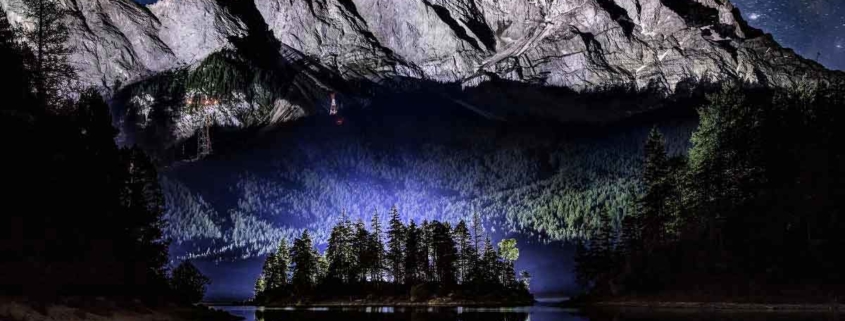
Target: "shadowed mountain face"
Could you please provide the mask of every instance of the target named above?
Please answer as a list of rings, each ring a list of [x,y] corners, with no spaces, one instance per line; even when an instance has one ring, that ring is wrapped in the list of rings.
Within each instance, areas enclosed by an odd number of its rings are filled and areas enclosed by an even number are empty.
[[[568,105],[555,98],[561,90],[600,91],[612,88],[673,94],[688,84],[734,79],[774,86],[788,86],[799,80],[840,77],[776,44],[770,36],[748,26],[729,1],[703,0],[424,0],[402,1],[354,0],[281,1],[277,0],[231,1],[200,0],[194,1],[163,0],[144,7],[130,0],[63,0],[72,14],[66,19],[71,31],[72,62],[79,72],[81,85],[98,87],[113,95],[119,122],[157,138],[151,143],[160,146],[181,142],[206,125],[242,128],[286,121],[328,111],[330,93],[337,93],[343,109],[366,105],[378,93],[411,91],[437,83],[440,96],[458,94],[463,106],[490,117],[505,118],[512,115],[478,89],[495,82],[515,96],[532,96],[537,99],[523,102],[519,112],[544,117],[551,115],[560,120],[607,121],[649,108],[622,108],[610,113],[596,113]],[[26,28],[25,7],[21,0],[0,0],[13,23]]]

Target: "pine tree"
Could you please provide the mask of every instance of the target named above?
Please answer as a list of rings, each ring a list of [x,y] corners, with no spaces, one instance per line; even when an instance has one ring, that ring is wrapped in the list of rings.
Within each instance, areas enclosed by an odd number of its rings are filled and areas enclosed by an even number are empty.
[[[24,35],[31,47],[32,56],[28,65],[32,74],[33,86],[38,101],[44,106],[56,108],[60,103],[61,91],[69,88],[69,81],[75,76],[75,72],[66,60],[71,51],[67,45],[69,33],[64,21],[68,13],[57,0],[23,0],[26,10],[24,14],[34,24],[31,29],[26,29]]]
[[[718,225],[723,223],[733,213],[737,213],[740,207],[750,201],[765,179],[761,156],[762,142],[762,112],[767,107],[758,105],[759,101],[747,98],[742,87],[737,84],[725,84],[719,93],[709,96],[710,103],[699,109],[700,123],[690,140],[693,145],[689,152],[689,169],[687,202],[698,218],[700,225],[704,225],[711,240],[717,243],[722,243]]]
[[[373,254],[370,248],[371,235],[366,229],[363,221],[359,219],[356,223],[354,229],[354,235],[352,241],[352,247],[355,257],[355,262],[353,271],[354,277],[356,282],[365,282],[370,271],[372,271],[373,260],[374,260]]]
[[[399,214],[395,205],[391,210],[391,217],[389,223],[389,228],[387,232],[388,236],[388,249],[386,254],[386,258],[388,262],[388,267],[390,270],[394,284],[400,284],[404,279],[402,268],[404,262],[403,247],[405,241],[404,237],[405,233],[405,228],[399,218]]]
[[[121,199],[125,215],[118,218],[120,226],[122,241],[115,242],[123,246],[121,254],[125,256],[126,262],[133,262],[134,271],[130,281],[141,288],[158,287],[165,282],[166,277],[165,267],[168,260],[168,251],[169,241],[164,239],[162,230],[164,226],[162,218],[164,211],[164,198],[158,180],[158,173],[154,165],[144,152],[137,148],[131,148],[122,151],[126,173]]]
[[[433,253],[434,249],[432,223],[427,220],[424,220],[420,228],[421,241],[420,242],[420,248],[417,254],[421,272],[421,276],[424,281],[435,281],[436,279],[435,271],[433,267],[434,263]]]
[[[264,273],[260,273],[255,283],[254,287],[253,298],[257,299],[263,295],[266,289],[266,283],[264,275]]]
[[[326,250],[326,258],[329,263],[328,272],[327,276],[330,280],[334,280],[344,282],[349,282],[348,275],[352,264],[350,252],[352,251],[349,236],[349,232],[345,220],[343,220],[333,227],[328,242],[328,246]]]
[[[292,247],[290,256],[293,264],[292,283],[297,290],[308,290],[313,286],[317,278],[317,264],[318,256],[316,258],[311,237],[307,230],[303,230],[301,236],[295,239]]]
[[[288,285],[288,270],[290,263],[290,249],[285,238],[282,238],[277,249],[276,253],[267,259],[271,262],[268,273],[266,274],[266,287],[269,289],[278,289]]]
[[[195,303],[200,301],[205,294],[207,285],[211,283],[209,279],[204,275],[189,261],[183,261],[172,271],[171,284],[173,289],[177,296],[176,297],[188,303]]]
[[[495,250],[489,237],[486,237],[484,243],[484,250],[481,259],[481,265],[480,263],[482,280],[485,284],[490,285],[499,284],[499,278],[498,255]]]
[[[405,231],[404,260],[403,268],[404,274],[404,283],[408,285],[415,285],[421,278],[419,256],[416,254],[420,252],[421,243],[420,232],[415,223],[412,219]]]
[[[316,259],[316,266],[315,283],[324,283],[328,275],[329,263],[325,255],[322,255],[315,250],[311,253]]]
[[[454,230],[454,238],[457,249],[458,257],[457,264],[458,282],[462,283],[466,282],[470,267],[470,263],[474,250],[470,242],[470,234],[465,221],[461,220],[456,226]]]
[[[619,256],[618,248],[617,244],[618,236],[609,211],[608,207],[603,207],[600,217],[601,221],[599,229],[592,238],[589,245],[586,249],[580,243],[576,253],[576,262],[578,278],[585,284],[592,282],[598,287],[603,287],[609,285],[616,276],[620,265],[618,260]],[[599,290],[606,290],[606,288],[600,288]]]
[[[649,248],[663,243],[666,238],[666,224],[668,220],[667,202],[670,192],[668,181],[669,169],[664,138],[655,126],[649,134],[645,146],[645,162],[642,176],[645,191],[640,200],[640,222],[644,225],[639,228],[644,234],[644,242]]]
[[[368,247],[372,261],[371,265],[370,276],[371,280],[378,282],[383,280],[382,272],[384,268],[384,246],[382,240],[382,230],[378,212],[374,212],[371,222],[371,227],[370,242]]]
[[[27,48],[21,45],[19,34],[12,26],[9,22],[5,11],[0,7],[0,61],[3,61],[5,82],[4,86],[0,86],[0,97],[4,97],[4,103],[0,106],[0,110],[17,110],[22,111],[27,109],[31,103],[25,101],[30,98],[30,86],[31,76],[24,66],[25,58],[28,54]]]
[[[262,266],[262,270],[256,282],[255,287],[255,295],[258,296],[262,294],[266,291],[270,291],[275,290],[272,284],[268,285],[268,280],[271,276],[276,265],[276,253],[269,253]]]
[[[435,221],[431,223],[432,227],[432,238],[434,250],[433,252],[436,279],[440,284],[448,287],[456,284],[456,265],[458,256],[455,247],[455,243],[452,237],[452,231],[449,224]]]
[[[481,218],[478,212],[474,212],[472,219],[473,239],[474,247],[476,250],[480,249],[481,234],[483,230]]]
[[[594,268],[593,260],[590,255],[591,253],[582,239],[578,239],[575,246],[575,252],[573,257],[574,265],[574,272],[576,281],[581,288],[588,289],[594,280],[597,274]]]

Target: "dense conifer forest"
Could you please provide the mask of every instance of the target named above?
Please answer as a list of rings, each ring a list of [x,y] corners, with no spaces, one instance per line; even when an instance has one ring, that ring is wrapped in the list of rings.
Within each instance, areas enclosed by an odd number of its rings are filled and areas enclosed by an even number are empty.
[[[315,249],[311,235],[306,230],[290,244],[283,238],[276,251],[267,257],[255,286],[255,297],[252,303],[266,305],[303,304],[394,304],[416,303],[437,304],[533,304],[533,297],[529,292],[530,275],[526,270],[516,274],[513,263],[520,257],[515,239],[502,239],[496,250],[489,237],[482,234],[480,217],[476,214],[469,225],[462,220],[454,226],[436,221],[424,221],[419,224],[412,220],[406,224],[401,221],[397,207],[390,209],[388,225],[381,227],[378,212],[372,215],[369,230],[361,219],[354,223],[346,217],[333,227],[325,252],[321,254]]]
[[[231,138],[234,148],[224,157],[211,157],[203,162],[181,164],[164,172],[163,189],[169,206],[166,215],[171,224],[166,233],[173,236],[180,253],[189,256],[253,257],[275,251],[279,237],[291,239],[308,228],[317,243],[324,244],[328,240],[331,226],[339,221],[343,209],[352,218],[369,218],[373,211],[397,204],[405,217],[419,222],[426,219],[456,224],[469,213],[478,212],[487,229],[499,233],[521,233],[545,242],[587,237],[600,223],[599,208],[610,205],[615,222],[633,210],[639,187],[638,175],[641,165],[642,141],[655,123],[667,134],[667,147],[672,155],[685,154],[695,125],[694,115],[678,119],[644,120],[594,127],[574,124],[499,122],[481,120],[466,110],[439,106],[415,95],[400,99],[393,97],[382,109],[343,113],[347,121],[342,127],[319,115],[301,120],[264,135]],[[226,154],[226,135],[222,130],[217,133],[216,150]],[[209,173],[213,173],[214,182],[228,187],[223,191],[204,182]]]
[[[70,296],[142,299],[147,303],[170,302],[193,303],[201,299],[208,281],[187,261],[169,275],[168,241],[163,235],[164,200],[156,167],[142,150],[132,147],[119,148],[114,140],[117,133],[107,106],[97,91],[75,88],[73,68],[67,64],[66,57],[70,51],[64,44],[67,33],[60,20],[65,13],[54,1],[32,1],[30,14],[39,33],[17,30],[10,25],[5,12],[0,11],[0,55],[6,80],[1,88],[0,129],[4,151],[2,173],[6,206],[0,221],[0,292],[7,296],[19,295],[51,301]],[[22,33],[29,41],[24,43]]]
[[[642,187],[633,213],[615,224],[605,210],[602,223],[591,239],[579,245],[576,272],[583,285],[590,289],[588,297],[595,300],[619,298],[652,298],[671,301],[760,301],[764,302],[795,301],[832,302],[845,295],[845,261],[841,255],[845,240],[845,221],[843,217],[845,185],[845,151],[841,146],[845,133],[845,84],[835,83],[801,86],[783,90],[749,89],[726,84],[721,91],[709,96],[709,102],[699,109],[700,124],[691,139],[692,147],[687,156],[667,157],[664,136],[655,128],[645,142],[644,161],[640,175]]]

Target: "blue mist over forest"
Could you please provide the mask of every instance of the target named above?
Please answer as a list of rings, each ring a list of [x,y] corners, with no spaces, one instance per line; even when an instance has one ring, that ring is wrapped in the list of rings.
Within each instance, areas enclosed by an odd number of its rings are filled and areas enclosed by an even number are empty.
[[[600,210],[608,205],[617,221],[633,206],[644,140],[650,128],[658,125],[668,136],[672,154],[684,153],[696,122],[693,111],[682,108],[661,111],[639,118],[597,126],[535,121],[531,127],[518,120],[506,122],[489,119],[450,101],[414,94],[378,98],[368,109],[342,110],[338,116],[316,115],[271,130],[260,128],[234,133],[219,128],[213,131],[215,154],[196,162],[178,162],[163,171],[162,183],[168,209],[165,215],[169,222],[166,232],[173,240],[170,254],[175,258],[193,258],[200,269],[212,278],[207,299],[243,299],[250,296],[264,258],[282,238],[290,239],[307,229],[314,234],[319,248],[324,251],[329,229],[345,216],[368,223],[376,210],[386,225],[388,209],[396,205],[404,221],[440,220],[454,224],[478,211],[483,219],[484,231],[496,242],[503,238],[517,238],[520,255],[515,269],[528,271],[533,277],[531,290],[540,295],[567,295],[579,292],[572,271],[573,240],[588,235],[600,222]]]

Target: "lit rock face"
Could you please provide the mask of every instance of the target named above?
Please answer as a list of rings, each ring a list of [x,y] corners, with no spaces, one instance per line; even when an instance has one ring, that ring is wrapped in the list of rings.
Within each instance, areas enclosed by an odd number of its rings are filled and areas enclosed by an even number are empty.
[[[312,91],[278,101],[268,122],[289,119],[318,111],[327,93],[336,90],[331,81],[368,82],[402,79],[412,79],[475,86],[495,78],[530,85],[588,90],[616,86],[654,88],[672,93],[680,83],[734,79],[782,87],[807,78],[841,77],[775,43],[770,36],[747,26],[733,6],[726,0],[304,0],[255,0],[230,3],[212,0],[162,0],[145,8],[130,0],[60,0],[76,14],[68,19],[71,30],[72,64],[77,67],[82,83],[106,89],[135,82],[165,70],[193,68],[213,52],[234,47],[231,41],[267,31],[280,43],[280,57],[294,62],[308,60],[309,66],[285,77],[302,77],[307,83],[296,86]],[[13,22],[26,26],[21,0],[0,0]],[[327,82],[323,70],[333,74]]]
[[[213,0],[193,0],[189,1],[163,0],[146,8],[130,0],[59,0],[70,13],[66,23],[70,31],[69,47],[74,51],[69,58],[71,65],[76,68],[81,85],[112,89],[115,85],[135,82],[146,76],[197,62],[228,44],[228,37],[244,35],[246,31],[241,22],[227,13]],[[25,6],[21,0],[0,0],[0,4],[14,23],[25,28],[30,25],[24,16]]]
[[[254,0],[270,27],[281,41],[335,68],[361,68],[379,71],[384,78],[397,74],[410,77],[475,85],[491,76],[520,82],[585,90],[600,86],[633,85],[642,90],[650,84],[673,91],[679,82],[732,78],[775,85],[787,85],[798,79],[793,71],[815,77],[824,70],[820,65],[804,60],[779,46],[760,32],[746,26],[733,6],[728,1],[706,0],[418,0],[411,1],[355,0],[351,2],[336,0],[294,1]]]

